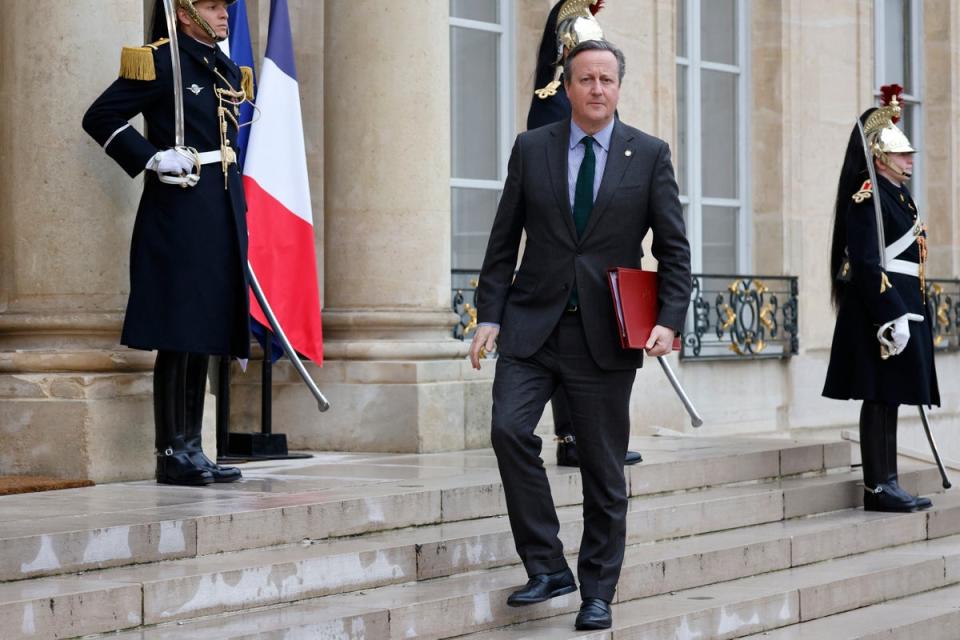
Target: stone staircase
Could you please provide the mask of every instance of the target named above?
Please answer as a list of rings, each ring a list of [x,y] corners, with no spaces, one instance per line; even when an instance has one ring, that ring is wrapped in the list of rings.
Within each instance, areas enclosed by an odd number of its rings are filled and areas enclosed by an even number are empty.
[[[489,450],[427,455],[325,454],[309,460],[248,465],[243,483],[205,488],[164,487],[149,483],[128,483],[0,498],[0,638],[72,638],[96,633],[114,639],[367,638],[723,638],[832,639],[875,638],[959,638],[960,574],[960,498],[951,494],[937,495],[932,511],[912,514],[868,514],[857,508],[862,493],[859,470],[851,470],[849,443],[813,443],[761,438],[658,437],[632,439],[646,461],[627,470],[631,499],[628,517],[628,546],[614,610],[614,629],[596,633],[573,632],[573,619],[580,602],[576,593],[526,608],[507,608],[506,595],[527,579],[514,551],[494,456]],[[572,567],[582,531],[580,473],[547,465]],[[901,482],[908,490],[928,494],[939,490],[939,477],[934,467],[901,461]]]

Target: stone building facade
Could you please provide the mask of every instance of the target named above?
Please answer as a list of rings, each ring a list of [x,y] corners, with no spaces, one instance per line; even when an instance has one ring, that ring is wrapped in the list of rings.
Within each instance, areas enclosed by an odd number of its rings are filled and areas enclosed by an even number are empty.
[[[699,274],[727,274],[756,293],[756,275],[796,278],[796,339],[791,357],[709,359],[686,356],[673,365],[707,423],[694,432],[657,366],[640,373],[632,406],[636,434],[657,426],[708,435],[748,432],[834,436],[856,423],[857,406],[819,398],[834,323],[829,301],[828,250],[837,175],[854,117],[874,102],[878,84],[897,81],[908,89],[907,131],[920,150],[915,193],[931,229],[930,276],[943,283],[954,304],[946,309],[945,344],[956,347],[960,268],[960,83],[960,8],[948,0],[609,0],[599,17],[608,37],[625,51],[628,66],[619,113],[624,120],[672,143]],[[334,407],[322,415],[288,366],[277,365],[274,376],[274,424],[297,449],[373,451],[437,451],[487,446],[492,361],[478,374],[465,362],[466,344],[453,337],[452,293],[468,286],[492,213],[511,141],[523,125],[531,96],[537,44],[552,0],[290,0],[304,119],[327,358],[324,368],[310,368]],[[143,42],[146,9],[128,0],[6,2],[0,28],[0,359],[0,473],[39,473],[104,481],[149,477],[152,472],[151,354],[124,349],[117,344],[127,288],[127,255],[140,182],[126,177],[79,128],[83,110],[116,74],[120,47]],[[946,455],[960,459],[960,352],[944,348],[937,360],[945,405],[931,414]],[[260,376],[253,367],[233,377],[232,420],[242,429],[258,428]],[[255,51],[264,51],[269,0],[247,0]],[[904,409],[905,446],[923,449],[916,419]]]

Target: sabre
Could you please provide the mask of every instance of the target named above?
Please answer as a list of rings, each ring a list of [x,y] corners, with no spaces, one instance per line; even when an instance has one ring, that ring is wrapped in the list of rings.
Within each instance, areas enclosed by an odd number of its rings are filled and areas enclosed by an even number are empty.
[[[669,364],[664,356],[658,356],[657,359],[670,383],[681,401],[690,417],[692,426],[696,428],[702,425],[703,421],[696,409],[684,390]]]
[[[167,175],[160,175],[160,181],[171,184],[178,184],[183,188],[196,185],[199,179],[200,157],[195,149],[184,146],[184,121],[182,76],[179,52],[174,0],[163,0],[165,16],[170,44],[174,97],[174,114],[175,148],[178,152],[194,160],[197,172],[181,176]],[[278,338],[285,353],[290,359],[294,367],[317,401],[319,411],[323,412],[330,408],[330,404],[310,376],[299,357],[290,344],[279,322],[275,316],[261,288],[251,265],[246,262],[246,273],[255,297],[268,320],[272,331]]]
[[[869,177],[871,182],[871,190],[873,193],[872,202],[873,200],[877,229],[878,251],[880,259],[880,265],[881,269],[886,269],[886,248],[882,214],[881,207],[877,191],[877,181],[876,172],[873,161],[873,156],[869,148],[865,135],[862,123],[858,117],[857,122],[857,127],[863,145]]]
[[[289,342],[279,322],[275,316],[259,284],[252,266],[248,260],[246,264],[248,278],[255,297],[268,321],[273,332],[278,338],[285,353],[292,363],[294,367],[317,401],[319,411],[323,412],[330,408],[330,404],[308,373],[298,355]],[[264,357],[270,357],[266,353]]]
[[[942,485],[944,489],[949,489],[952,485],[947,475],[945,467],[940,456],[927,419],[926,413],[922,405],[918,405],[918,408],[924,430],[934,458],[940,473],[942,481]]]
[[[169,38],[173,81],[174,103],[174,148],[177,152],[193,161],[195,171],[185,175],[163,174],[158,172],[158,178],[163,183],[179,185],[183,188],[195,186],[199,180],[200,167],[201,167],[199,155],[196,149],[185,146],[183,94],[182,72],[179,55],[178,38],[176,19],[176,10],[173,4],[174,0],[163,0],[165,19]]]

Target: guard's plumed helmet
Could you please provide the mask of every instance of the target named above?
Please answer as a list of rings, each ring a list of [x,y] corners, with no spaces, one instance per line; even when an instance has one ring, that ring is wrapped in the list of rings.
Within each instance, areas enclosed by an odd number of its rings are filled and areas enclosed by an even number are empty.
[[[545,99],[556,94],[563,71],[564,51],[572,49],[582,42],[590,40],[602,40],[604,35],[599,23],[594,16],[603,6],[605,0],[566,0],[561,4],[556,16],[556,42],[555,57],[553,63],[555,70],[553,78],[549,83],[535,92],[539,98]]]
[[[219,37],[209,23],[201,17],[193,5],[200,0],[173,0],[174,6],[184,9],[195,23],[209,36],[216,41],[220,41],[224,39]],[[152,36],[154,40],[168,36],[166,27],[164,7],[164,0],[156,0],[152,32]],[[227,6],[234,4],[237,0],[225,0]]]
[[[903,90],[899,85],[893,84],[881,87],[881,106],[871,113],[864,124],[864,133],[872,154],[882,160],[887,153],[914,153],[915,151],[906,135],[896,126],[901,114],[901,102],[900,98]]]

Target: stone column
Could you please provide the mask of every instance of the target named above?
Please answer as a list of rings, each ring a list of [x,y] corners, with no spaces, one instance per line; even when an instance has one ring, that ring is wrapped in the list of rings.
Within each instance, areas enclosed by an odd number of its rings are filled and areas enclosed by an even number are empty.
[[[74,3],[40,0],[30,3],[5,3],[0,29],[0,52],[4,61],[0,75],[0,150],[0,306],[0,472],[31,473],[106,480],[143,477],[152,473],[153,448],[150,385],[151,354],[123,349],[117,343],[128,284],[128,249],[141,181],[130,180],[80,128],[83,111],[117,74],[121,46],[142,44],[144,16],[140,4],[122,0]]]
[[[474,413],[470,395],[479,377],[469,373],[463,359],[468,345],[451,337],[457,318],[451,309],[449,18],[448,0],[391,3],[374,0],[332,0],[324,3],[322,66],[298,66],[305,114],[317,100],[323,101],[323,141],[308,141],[308,148],[322,145],[322,169],[311,166],[314,193],[322,176],[323,207],[314,210],[315,226],[324,233],[322,282],[325,359],[323,369],[311,369],[333,406],[327,414],[318,414],[310,396],[284,363],[274,371],[274,423],[276,431],[285,431],[292,448],[395,451],[429,451],[455,449],[486,443],[488,395]],[[258,411],[255,393],[248,393],[235,415],[250,428]],[[315,49],[317,33],[297,40],[298,64],[305,48]],[[259,375],[254,371],[240,384],[259,385]],[[322,74],[313,91],[303,89]],[[489,389],[488,373],[479,384]]]
[[[454,320],[450,307],[450,125],[448,1],[436,0],[414,3],[385,3],[375,0],[326,2],[325,104],[328,122],[325,141],[326,227],[325,333],[328,339],[328,356],[337,359],[421,359],[453,357],[460,352],[460,343],[448,339]]]

